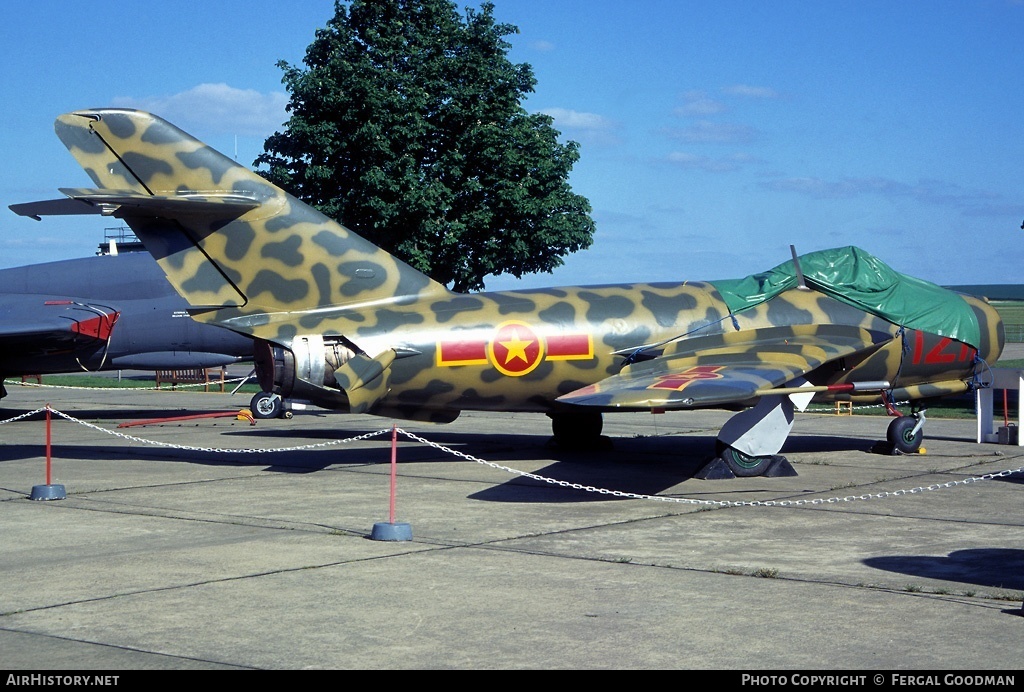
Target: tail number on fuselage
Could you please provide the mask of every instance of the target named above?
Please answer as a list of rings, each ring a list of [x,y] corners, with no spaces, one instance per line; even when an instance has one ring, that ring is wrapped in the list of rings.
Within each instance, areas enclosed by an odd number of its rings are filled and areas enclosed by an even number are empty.
[[[940,337],[928,349],[925,340],[925,335],[920,331],[914,331],[914,345],[912,359],[913,364],[944,365],[956,362],[969,363],[973,361],[977,351],[966,344],[954,340],[948,337]]]

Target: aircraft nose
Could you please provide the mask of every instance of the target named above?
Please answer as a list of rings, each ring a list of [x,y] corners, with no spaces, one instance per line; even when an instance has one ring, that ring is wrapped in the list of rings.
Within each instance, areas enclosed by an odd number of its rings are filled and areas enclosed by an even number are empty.
[[[1005,345],[1005,334],[1003,321],[997,310],[985,300],[972,297],[965,297],[977,316],[981,335],[981,342],[978,346],[979,357],[992,367],[998,360]]]

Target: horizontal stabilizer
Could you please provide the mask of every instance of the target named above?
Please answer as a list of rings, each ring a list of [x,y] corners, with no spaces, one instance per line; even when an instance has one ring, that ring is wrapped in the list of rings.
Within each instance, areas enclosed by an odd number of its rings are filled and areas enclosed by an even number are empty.
[[[17,214],[38,219],[46,215],[98,214],[120,218],[164,218],[171,219],[201,216],[228,219],[235,218],[260,206],[260,202],[252,197],[228,192],[188,192],[171,195],[152,195],[129,190],[101,190],[62,188],[59,190],[69,198],[14,205],[10,207]]]
[[[14,213],[40,221],[42,216],[75,215],[102,214],[101,208],[80,200],[66,198],[41,201],[10,205],[9,207]]]

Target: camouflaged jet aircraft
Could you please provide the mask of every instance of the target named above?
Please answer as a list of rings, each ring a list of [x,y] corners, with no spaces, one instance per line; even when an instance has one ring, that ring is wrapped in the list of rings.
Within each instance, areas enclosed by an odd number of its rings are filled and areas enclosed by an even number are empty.
[[[986,303],[898,273],[864,251],[850,246],[796,257],[766,272],[738,280],[573,287],[458,295],[158,117],[127,109],[95,109],[61,115],[55,132],[92,179],[97,189],[62,189],[65,199],[11,206],[18,214],[101,213],[124,220],[153,254],[198,321],[225,327],[258,339],[257,368],[260,385],[271,396],[297,397],[327,408],[406,419],[449,422],[463,410],[534,411],[550,415],[556,441],[580,443],[599,439],[603,412],[723,408],[739,410],[718,433],[716,456],[703,477],[794,474],[779,452],[792,427],[795,413],[814,401],[886,402],[895,418],[887,435],[894,450],[913,452],[920,446],[927,400],[984,386],[986,363],[996,361],[1005,342],[999,315]],[[900,415],[896,403],[911,402],[911,415]]]

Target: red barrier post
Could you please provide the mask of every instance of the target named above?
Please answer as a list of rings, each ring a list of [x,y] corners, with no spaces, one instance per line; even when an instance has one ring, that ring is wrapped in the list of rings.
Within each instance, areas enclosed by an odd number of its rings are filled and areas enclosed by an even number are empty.
[[[374,526],[374,530],[370,532],[370,537],[376,540],[413,540],[413,527],[405,523],[398,524],[394,523],[394,502],[395,488],[398,483],[398,424],[391,424],[391,497],[389,518],[388,522],[378,521]]]
[[[52,484],[52,463],[51,442],[52,438],[51,433],[52,410],[49,404],[46,404],[45,409],[46,432],[45,433],[46,438],[45,442],[46,484],[33,486],[30,499],[35,500],[58,500],[66,498],[66,493],[63,485],[56,485]]]
[[[47,403],[45,408],[46,410],[46,484],[51,486],[51,412],[50,404]]]
[[[396,492],[397,470],[397,425],[393,423],[392,436],[391,461],[390,501],[390,506],[389,519],[391,524],[395,524],[395,498]]]
[[[392,432],[390,485],[389,522],[378,522],[374,524],[370,537],[372,540],[401,541],[412,540],[412,530],[408,523],[395,523],[395,503],[397,479],[397,424],[393,424]]]

